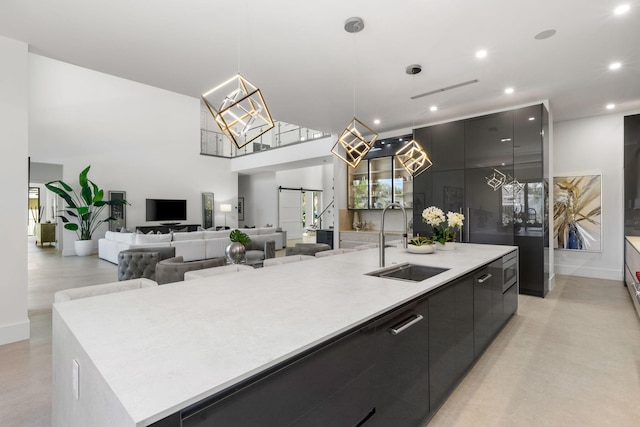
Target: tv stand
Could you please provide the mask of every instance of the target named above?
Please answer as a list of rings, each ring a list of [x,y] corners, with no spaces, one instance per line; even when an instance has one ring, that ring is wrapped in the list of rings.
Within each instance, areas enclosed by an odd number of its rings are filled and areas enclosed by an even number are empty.
[[[182,224],[178,222],[163,222],[165,223],[160,223],[160,225],[165,226],[174,226]]]
[[[155,233],[159,232],[163,234],[167,234],[172,231],[176,231],[186,229],[187,227],[187,231],[197,231],[198,227],[200,227],[200,224],[189,224],[185,225],[179,224],[169,225],[165,224],[146,226],[137,226],[136,231],[146,234],[152,231]]]

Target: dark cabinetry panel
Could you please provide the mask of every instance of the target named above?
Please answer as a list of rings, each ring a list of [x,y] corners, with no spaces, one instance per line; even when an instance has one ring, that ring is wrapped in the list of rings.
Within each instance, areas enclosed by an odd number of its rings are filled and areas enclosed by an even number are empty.
[[[316,425],[353,426],[370,412],[373,400],[372,389],[372,370],[373,332],[367,328],[347,336],[320,350],[300,359],[265,377],[219,400],[213,397],[211,405],[193,408],[187,412],[182,427],[229,426],[239,427],[246,426],[279,426],[290,425],[300,418],[308,416],[312,411],[316,412],[313,419],[323,423]],[[341,405],[333,404],[338,396]],[[323,406],[325,410],[318,411]]]
[[[473,168],[488,167],[509,165],[513,164],[513,111],[508,111],[470,119],[464,121],[465,127],[465,168]]]
[[[469,274],[431,296],[429,300],[429,370],[430,388],[429,392],[431,412],[438,408],[472,362],[474,358],[473,335],[473,276]]]
[[[428,301],[425,299],[405,309],[387,316],[375,324],[377,340],[375,374],[376,394],[376,413],[366,425],[386,427],[391,426],[417,426],[424,422],[429,415],[428,324]]]
[[[502,261],[501,261],[481,270],[474,275],[474,356],[479,356],[484,349],[489,343],[502,324],[503,320],[503,306],[502,283],[501,279],[502,273]]]
[[[466,241],[477,243],[513,245],[513,225],[511,221],[513,208],[513,203],[511,198],[504,197],[503,190],[499,188],[495,190],[487,184],[487,177],[490,172],[485,167],[465,170],[465,188],[466,216],[465,221],[467,229]],[[513,175],[513,167],[499,167],[500,173]]]
[[[449,170],[464,169],[465,165],[465,127],[464,122],[458,121],[431,126],[431,151],[428,151],[434,164],[431,168],[432,172],[436,172]]]
[[[332,229],[319,229],[317,230],[316,231],[316,242],[319,243],[323,243],[328,244],[333,250],[334,234]]]
[[[640,114],[624,116],[624,201],[625,205],[624,210],[624,230],[625,236],[636,236],[640,235]]]
[[[431,227],[421,223],[421,211],[432,204],[446,211],[462,212],[465,216],[462,241],[474,243],[520,245],[522,269],[521,292],[544,297],[548,290],[548,244],[549,205],[548,148],[548,113],[543,103],[513,110],[417,129],[414,134],[428,137],[434,164],[430,170],[414,179],[414,234],[431,236]],[[489,179],[496,176],[495,190],[489,184]]]

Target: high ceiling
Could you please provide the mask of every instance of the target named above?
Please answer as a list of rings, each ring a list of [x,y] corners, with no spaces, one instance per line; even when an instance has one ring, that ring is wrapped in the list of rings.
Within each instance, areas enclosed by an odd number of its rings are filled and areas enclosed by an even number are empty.
[[[606,114],[605,104],[616,103],[616,112],[640,109],[640,0],[542,0],[532,1],[496,0],[327,0],[314,2],[297,0],[192,1],[150,0],[3,0],[0,4],[0,35],[28,43],[32,52],[102,72],[195,97],[239,72],[260,88],[275,119],[333,133],[341,132],[354,115],[378,131],[438,122],[548,99],[556,121]],[[354,35],[343,30],[346,19],[355,16],[363,18],[365,30]],[[412,96],[475,79],[478,83],[412,100]],[[408,64],[422,64],[423,72],[412,77],[404,72]],[[631,6],[628,13],[618,16],[612,10],[623,2]],[[556,30],[555,36],[537,41],[536,34],[549,29]],[[616,60],[623,66],[614,72],[607,67]],[[474,57],[478,49],[488,51],[485,59]],[[511,96],[504,93],[505,87],[515,88]],[[434,104],[439,111],[429,111]]]

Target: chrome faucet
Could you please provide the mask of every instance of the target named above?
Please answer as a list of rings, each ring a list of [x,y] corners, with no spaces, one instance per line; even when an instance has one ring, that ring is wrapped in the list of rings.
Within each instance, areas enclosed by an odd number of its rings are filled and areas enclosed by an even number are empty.
[[[402,210],[404,218],[404,223],[403,244],[404,248],[407,248],[407,238],[408,232],[407,217],[405,209],[401,204],[397,203],[391,203],[384,208],[382,213],[381,228],[379,243],[379,257],[380,267],[385,267],[385,251],[384,220],[386,211],[391,207],[398,207]]]

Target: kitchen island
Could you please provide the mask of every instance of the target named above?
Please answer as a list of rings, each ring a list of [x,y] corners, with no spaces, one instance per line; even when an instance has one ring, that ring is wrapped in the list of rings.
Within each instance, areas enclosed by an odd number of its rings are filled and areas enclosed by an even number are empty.
[[[52,421],[54,426],[198,426],[219,415],[206,412],[219,401],[229,403],[219,419],[233,419],[234,413],[253,414],[261,425],[280,425],[268,422],[268,407],[282,417],[290,410],[298,425],[322,425],[323,407],[334,411],[347,397],[351,386],[362,396],[378,380],[383,362],[375,354],[396,355],[379,351],[378,342],[373,340],[375,331],[388,331],[387,323],[404,316],[405,310],[424,309],[424,315],[411,314],[401,330],[426,317],[430,338],[436,340],[438,333],[449,336],[452,322],[439,322],[435,316],[446,301],[444,289],[469,289],[471,293],[471,356],[477,358],[482,347],[474,348],[474,318],[482,315],[474,305],[473,280],[469,287],[465,278],[478,275],[478,284],[492,276],[480,270],[518,252],[516,247],[458,243],[457,250],[427,254],[410,254],[401,248],[386,248],[387,266],[404,262],[448,268],[445,272],[417,283],[365,275],[378,269],[378,250],[374,249],[290,264],[54,304],[53,317],[53,400]],[[314,379],[305,375],[315,371],[321,382],[346,377],[346,385],[323,384],[327,394],[321,403],[306,407],[289,408],[286,403],[306,394],[305,383]],[[344,426],[370,419],[372,425],[385,414],[383,408],[366,410],[368,402],[362,402],[364,413],[353,423],[345,418]],[[430,341],[428,350],[414,352],[435,360],[442,344]],[[499,326],[514,312],[515,308],[503,312],[500,298]],[[438,391],[439,384],[431,384],[430,388],[446,398],[451,387]],[[351,415],[352,409],[330,414],[340,420]],[[431,399],[432,413],[442,402],[442,397]],[[238,420],[229,425],[257,425],[248,420]],[[347,352],[348,357],[333,357],[333,349]],[[517,286],[504,300],[517,298]],[[257,406],[243,407],[243,396]],[[308,363],[318,363],[317,369],[304,370]],[[467,327],[460,336],[469,342],[469,331]],[[428,374],[426,365],[417,369]],[[471,365],[464,362],[462,373]],[[275,400],[266,403],[260,396]],[[338,365],[340,373],[331,372]],[[280,385],[283,375],[288,379]],[[429,397],[424,405],[429,409]]]

